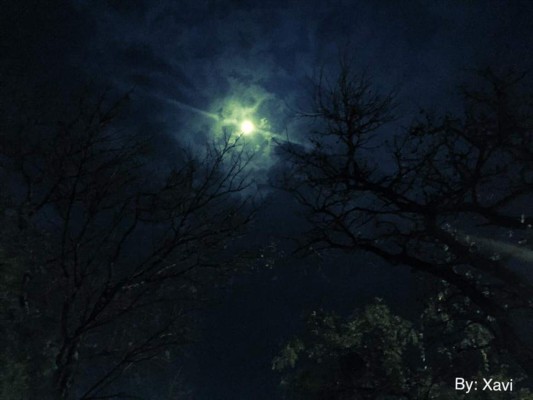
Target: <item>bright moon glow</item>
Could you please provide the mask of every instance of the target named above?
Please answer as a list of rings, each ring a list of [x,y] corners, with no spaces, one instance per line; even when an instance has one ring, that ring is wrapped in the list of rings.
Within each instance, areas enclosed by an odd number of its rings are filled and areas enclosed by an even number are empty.
[[[244,134],[248,134],[252,133],[255,129],[255,127],[253,123],[249,120],[246,120],[242,122],[240,126],[241,130]]]

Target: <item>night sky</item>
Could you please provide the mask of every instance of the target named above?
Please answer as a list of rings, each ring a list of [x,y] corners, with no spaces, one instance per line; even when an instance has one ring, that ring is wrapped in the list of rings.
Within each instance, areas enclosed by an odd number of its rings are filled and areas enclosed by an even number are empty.
[[[491,65],[514,65],[531,69],[533,37],[533,2],[527,1],[291,1],[248,1],[238,0],[152,1],[135,0],[5,1],[0,2],[0,72],[8,83],[3,92],[32,97],[47,94],[65,99],[82,84],[111,89],[115,93],[131,92],[131,111],[123,122],[127,128],[156,135],[154,147],[162,162],[171,163],[180,145],[197,148],[222,129],[216,115],[234,116],[240,106],[253,111],[253,118],[272,134],[258,133],[254,141],[259,154],[254,163],[253,172],[265,202],[249,232],[248,243],[258,246],[274,241],[288,255],[291,251],[290,237],[296,236],[304,230],[293,201],[286,195],[268,186],[268,178],[276,174],[279,160],[272,140],[288,134],[296,141],[305,133],[294,113],[308,107],[308,81],[320,68],[331,69],[337,65],[339,54],[348,54],[354,67],[366,72],[381,90],[397,90],[401,113],[415,111],[420,107],[453,109],[456,105],[455,88],[471,69]],[[185,350],[185,357],[172,364],[199,400],[222,400],[277,399],[279,378],[271,369],[271,362],[281,345],[302,327],[302,317],[319,306],[345,313],[377,296],[393,301],[397,311],[407,316],[414,299],[410,271],[386,266],[370,257],[336,255],[320,260],[284,258],[271,269],[242,273],[232,278],[228,287],[216,292],[217,303],[199,316],[199,342]],[[159,382],[147,384],[148,396],[152,385],[166,385],[167,370]]]

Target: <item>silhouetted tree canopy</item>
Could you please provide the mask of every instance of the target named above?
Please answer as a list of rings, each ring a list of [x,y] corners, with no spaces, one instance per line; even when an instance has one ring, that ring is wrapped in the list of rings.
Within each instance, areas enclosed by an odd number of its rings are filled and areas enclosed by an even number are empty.
[[[225,137],[219,142],[207,143],[200,151],[183,153],[171,170],[157,169],[149,138],[120,129],[115,122],[125,99],[111,103],[103,96],[96,98],[84,94],[71,110],[53,120],[49,114],[46,119],[11,117],[0,134],[0,170],[2,185],[2,219],[0,261],[6,269],[1,278],[3,320],[1,328],[9,346],[0,354],[7,372],[1,376],[3,398],[75,399],[126,398],[134,394],[122,384],[125,379],[139,373],[142,365],[171,359],[171,351],[191,341],[189,314],[203,297],[202,285],[213,279],[222,279],[225,273],[235,268],[237,256],[225,250],[243,231],[253,214],[247,167],[251,157],[235,138]]]
[[[460,320],[455,310],[458,301],[452,299],[452,291],[443,285],[437,296],[427,299],[425,308],[414,322],[394,314],[382,300],[378,299],[346,318],[321,310],[312,312],[308,319],[305,332],[288,342],[273,362],[273,369],[282,373],[282,386],[286,398],[293,399],[349,400],[366,399],[460,399],[464,398],[481,399],[529,399],[533,397],[528,390],[520,387],[524,377],[510,359],[491,346],[494,336],[484,325],[474,321]],[[514,379],[516,390],[511,393],[487,393],[479,392],[466,394],[455,391],[454,384],[457,375],[480,380],[485,377],[506,381]]]
[[[339,75],[333,79],[322,76],[317,80],[314,95],[314,109],[302,115],[311,120],[310,132],[302,143],[283,146],[284,156],[289,160],[290,170],[281,183],[304,207],[306,218],[311,227],[300,243],[301,253],[325,253],[336,250],[349,253],[368,252],[393,265],[400,265],[449,284],[475,307],[462,317],[480,324],[494,336],[491,345],[509,352],[531,378],[533,371],[533,344],[531,340],[533,293],[530,270],[532,257],[530,246],[533,219],[529,214],[533,191],[533,103],[526,76],[511,72],[498,74],[489,69],[480,71],[471,83],[461,88],[464,111],[440,116],[424,111],[401,132],[393,131],[395,96],[378,94],[368,79],[355,73],[343,62]]]

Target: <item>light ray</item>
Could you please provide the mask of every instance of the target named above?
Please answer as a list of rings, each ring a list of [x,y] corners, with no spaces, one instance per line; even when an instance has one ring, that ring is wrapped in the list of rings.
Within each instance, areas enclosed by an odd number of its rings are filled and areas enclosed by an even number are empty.
[[[209,112],[189,105],[173,99],[167,99],[165,100],[179,107],[180,108],[193,112],[214,120],[219,121],[220,121],[221,118],[217,115]]]

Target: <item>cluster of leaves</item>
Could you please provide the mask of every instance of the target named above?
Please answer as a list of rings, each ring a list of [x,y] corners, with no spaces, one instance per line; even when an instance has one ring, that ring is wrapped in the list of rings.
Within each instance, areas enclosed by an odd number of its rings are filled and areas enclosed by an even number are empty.
[[[40,382],[52,379],[54,368],[54,357],[53,350],[49,345],[49,326],[46,321],[41,319],[39,313],[32,312],[26,292],[30,278],[27,269],[33,254],[30,246],[17,232],[16,216],[6,208],[5,198],[1,198],[0,203],[0,267],[2,271],[0,278],[0,335],[3,340],[3,345],[0,351],[0,388],[1,398],[17,400],[38,397],[42,394]],[[36,233],[34,239],[40,238]]]
[[[466,398],[503,399],[507,398],[527,400],[533,398],[527,389],[518,389],[512,393],[489,393],[464,395],[454,390],[454,377],[463,376],[481,381],[483,376],[505,380],[514,377],[515,385],[520,383],[520,369],[501,361],[506,356],[501,354],[492,346],[494,337],[486,327],[473,321],[468,321],[464,324],[456,323],[446,308],[446,302],[442,292],[438,297],[430,300],[418,321],[413,322],[394,314],[384,302],[378,299],[346,318],[323,311],[313,312],[309,317],[304,335],[287,343],[273,362],[273,369],[283,373],[282,386],[287,399],[320,399],[343,400],[370,399],[433,399]]]
[[[0,265],[2,272],[0,279],[0,309],[2,319],[0,323],[0,335],[3,339],[3,347],[0,351],[0,398],[8,400],[13,400],[27,397],[29,375],[26,369],[27,365],[26,360],[23,356],[24,352],[19,350],[23,344],[16,332],[15,327],[15,310],[18,310],[17,299],[13,296],[17,283],[17,274],[19,267],[14,260],[7,257],[4,251],[0,250]]]

